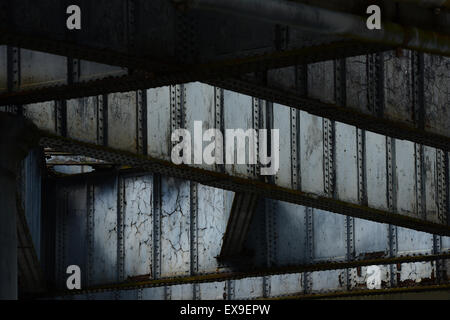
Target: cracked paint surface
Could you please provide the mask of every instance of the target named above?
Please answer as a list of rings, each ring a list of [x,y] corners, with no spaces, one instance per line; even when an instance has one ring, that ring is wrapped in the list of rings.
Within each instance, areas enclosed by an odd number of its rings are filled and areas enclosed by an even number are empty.
[[[161,222],[161,277],[169,276],[184,275],[189,274],[190,268],[190,183],[186,181],[182,181],[174,178],[166,178],[162,180],[162,199]]]
[[[126,280],[129,277],[141,275],[150,275],[152,272],[152,254],[153,246],[152,242],[153,220],[152,214],[153,192],[153,179],[151,175],[126,178],[124,182],[125,187],[124,220],[124,249],[125,253],[124,268],[124,275]]]

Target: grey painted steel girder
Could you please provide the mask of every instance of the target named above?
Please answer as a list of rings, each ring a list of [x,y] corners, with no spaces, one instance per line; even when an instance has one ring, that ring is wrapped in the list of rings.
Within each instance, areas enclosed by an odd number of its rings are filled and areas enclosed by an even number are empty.
[[[233,199],[231,192],[199,185],[196,194],[192,193],[191,182],[140,172],[123,172],[86,174],[48,181],[49,190],[57,196],[54,208],[47,216],[55,216],[56,249],[56,267],[54,276],[59,289],[64,289],[65,264],[78,263],[85,272],[83,287],[88,298],[100,292],[113,295],[124,288],[151,291],[149,287],[171,286],[172,299],[183,293],[185,298],[192,295],[194,282],[199,283],[200,297],[222,298],[226,278],[236,285],[235,298],[262,297],[263,274],[268,277],[269,287],[268,297],[299,292],[316,293],[326,290],[341,290],[365,288],[370,265],[378,265],[388,288],[425,282],[439,277],[437,262],[433,255],[448,252],[450,244],[448,237],[442,237],[440,252],[435,251],[433,235],[397,227],[394,233],[389,233],[390,226],[356,218],[350,226],[346,217],[323,211],[266,199],[261,201],[272,207],[270,214],[259,213],[252,218],[251,231],[245,245],[253,253],[240,258],[253,268],[235,270],[215,260],[220,251]],[[311,286],[307,289],[300,280],[306,276],[304,272],[309,272]],[[393,272],[400,282],[390,282],[388,275]],[[398,263],[401,268],[391,270],[389,263]],[[345,263],[353,264],[347,276]],[[265,259],[268,255],[271,262],[269,270]],[[309,215],[311,227],[303,222]],[[448,268],[448,258],[441,267]],[[194,215],[198,221],[192,226]],[[119,292],[122,298],[127,292]],[[156,266],[158,273],[151,272]],[[209,288],[207,283],[216,283]],[[117,281],[118,272],[122,278]],[[310,256],[308,248],[312,248]]]
[[[447,197],[448,165],[446,152],[427,147],[422,152],[413,142],[392,139],[369,132],[360,135],[356,128],[301,112],[297,114],[285,106],[275,104],[264,113],[254,107],[258,99],[198,83],[152,89],[145,92],[147,104],[140,104],[139,94],[135,92],[109,95],[106,102],[103,96],[69,101],[66,118],[53,118],[54,103],[24,106],[24,114],[48,132],[50,139],[41,142],[58,150],[73,152],[115,163],[130,164],[134,167],[145,167],[160,173],[183,177],[202,183],[236,191],[254,192],[267,197],[316,207],[339,213],[396,224],[425,231],[447,234]],[[273,183],[255,180],[247,165],[227,165],[224,172],[219,166],[195,165],[176,166],[170,162],[171,146],[170,142],[171,128],[184,128],[191,130],[196,120],[206,122],[210,128],[241,128],[245,130],[252,127],[256,116],[264,114],[271,128],[280,129],[280,168]],[[295,144],[296,154],[291,143],[294,136],[299,138]],[[55,138],[54,134],[67,136],[69,140]],[[123,108],[123,103],[137,108]],[[66,131],[53,131],[66,126]],[[79,124],[87,129],[79,131]],[[364,148],[361,143],[366,143],[370,148]],[[235,113],[237,107],[240,111],[239,115]]]

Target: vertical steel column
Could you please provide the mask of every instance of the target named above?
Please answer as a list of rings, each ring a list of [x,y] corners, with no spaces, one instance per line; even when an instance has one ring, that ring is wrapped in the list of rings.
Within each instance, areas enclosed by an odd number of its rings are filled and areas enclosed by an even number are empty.
[[[269,268],[273,267],[277,260],[276,254],[277,242],[277,231],[276,211],[277,201],[271,199],[265,198],[264,201],[264,216],[262,220],[264,221],[264,237],[262,237],[264,242],[265,254],[265,267]],[[270,276],[264,276],[263,279],[263,297],[269,297],[271,293],[271,287]]]
[[[197,275],[199,270],[198,265],[199,261],[198,252],[198,183],[190,181],[190,255],[190,272],[191,276]],[[200,283],[193,283],[193,296],[195,300],[201,300],[200,291]]]
[[[97,144],[105,146],[108,144],[108,130],[107,122],[108,116],[108,106],[107,104],[108,100],[108,96],[106,95],[99,95],[96,100],[97,114]]]
[[[93,285],[94,273],[94,241],[95,219],[95,187],[92,182],[88,182],[87,187],[87,248],[88,252],[87,263],[87,286],[89,287]],[[93,300],[94,298],[92,294],[88,293],[87,298],[89,300]]]
[[[58,191],[63,196],[58,199],[56,207],[56,215],[55,219],[56,231],[55,229],[56,234],[55,253],[56,257],[55,276],[55,283],[59,289],[65,289],[65,274],[66,246],[66,218],[68,207],[68,194],[67,190],[63,187]]]
[[[411,54],[412,58],[411,62],[412,76],[413,100],[413,106],[412,108],[413,118],[416,128],[424,130],[425,124],[425,112],[424,89],[424,54],[413,50]],[[426,192],[425,188],[426,178],[426,171],[424,165],[424,146],[420,144],[415,143],[415,166],[416,188],[417,210],[417,217],[426,220]]]
[[[382,118],[384,113],[384,53],[376,53],[374,54],[369,54],[367,57],[367,61],[368,89],[368,104],[372,114],[378,117]]]
[[[447,162],[446,159],[447,158],[446,154],[443,150],[437,149],[436,160],[437,182],[437,188],[438,210],[438,215],[439,223],[446,224],[448,223],[447,218],[447,187],[448,189],[447,182],[446,173],[448,169],[446,167]]]
[[[153,218],[153,263],[152,267],[153,279],[159,279],[161,274],[161,212],[162,208],[161,185],[161,176],[158,174],[153,174],[153,204],[152,208],[153,210],[152,214]]]
[[[21,52],[20,48],[16,47],[7,46],[7,88],[8,92],[13,92],[19,89],[21,84],[21,63],[20,52]],[[17,114],[22,114],[22,106],[16,105],[11,105],[4,108],[6,112]]]
[[[125,216],[126,215],[125,208],[126,199],[125,198],[125,185],[124,180],[122,176],[118,174],[116,178],[117,192],[117,267],[117,280],[119,283],[125,280],[124,266],[125,262]],[[116,299],[120,299],[120,290],[116,290],[115,293]]]
[[[219,130],[222,134],[224,137],[224,108],[223,89],[216,87],[214,87],[215,99],[214,104],[215,102],[215,115],[214,119],[215,123],[215,128]],[[224,164],[217,164],[216,162],[215,166],[217,171],[223,173],[225,172],[225,168]]]
[[[138,90],[136,93],[137,97],[136,102],[137,100],[137,134],[136,132],[137,140],[137,153],[143,155],[147,155],[147,149],[148,145],[147,140],[147,90]]]
[[[386,147],[387,157],[386,155],[387,163],[386,167],[387,169],[387,198],[388,208],[390,212],[396,212],[396,174],[395,143],[395,138],[386,137]],[[395,257],[397,254],[397,227],[393,225],[388,225],[388,232],[389,254],[390,257]],[[396,286],[397,280],[397,269],[396,265],[390,264],[390,283],[392,287]]]
[[[234,280],[228,279],[230,280],[226,280],[225,291],[226,289],[226,300],[233,300],[235,296],[235,285]]]
[[[313,244],[314,240],[313,230],[314,232],[313,224],[314,212],[313,208],[309,207],[305,207],[305,214],[306,236],[305,242],[306,246],[306,255],[307,263],[314,263],[314,248]],[[303,279],[304,293],[307,294],[312,292],[312,285],[313,287],[312,278],[312,272],[303,272]]]

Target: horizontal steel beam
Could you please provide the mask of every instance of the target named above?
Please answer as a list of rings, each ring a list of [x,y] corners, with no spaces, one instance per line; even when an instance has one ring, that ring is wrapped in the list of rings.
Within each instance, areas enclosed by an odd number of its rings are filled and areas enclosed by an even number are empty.
[[[351,268],[360,268],[368,266],[381,266],[393,264],[400,264],[411,265],[415,263],[426,262],[432,262],[449,258],[447,253],[446,255],[431,256],[401,257],[393,259],[377,259],[347,263],[327,263],[305,266],[295,266],[287,268],[282,268],[264,269],[245,272],[215,273],[194,276],[147,280],[130,281],[106,285],[94,286],[80,290],[76,290],[55,292],[45,295],[45,297],[54,297],[88,295],[104,292],[150,288],[156,288],[164,286],[171,286],[191,284],[201,284],[243,280],[253,278],[276,276],[308,272],[314,272],[320,275],[320,271],[327,271]],[[440,290],[450,288],[446,281],[444,283],[437,285],[418,284],[407,287],[394,287],[382,289],[373,289],[330,292],[326,294],[322,294],[318,293],[302,295],[283,295],[282,298],[288,299],[338,297],[379,294],[384,293],[391,293],[407,291]]]
[[[177,178],[191,180],[209,186],[237,192],[255,193],[259,196],[312,207],[319,209],[377,222],[392,224],[421,231],[450,236],[450,228],[445,224],[429,221],[399,213],[377,209],[366,206],[334,199],[324,196],[320,196],[271,184],[212,171],[183,165],[175,165],[168,161],[138,155],[124,151],[60,137],[44,133],[45,137],[41,138],[41,145],[58,150],[78,153],[91,157],[138,168]]]
[[[236,0],[176,0],[177,3],[183,3],[188,8],[192,8],[223,12],[223,13],[249,17],[260,20],[297,27],[312,32],[329,35],[343,36],[359,41],[405,48],[409,49],[450,56],[450,38],[446,35],[422,30],[415,28],[406,28],[395,23],[383,22],[381,30],[370,30],[366,24],[366,18],[346,13],[338,12],[305,4],[286,1],[267,0],[263,1],[253,0],[244,1]]]
[[[206,283],[215,283],[213,290],[222,290],[218,284],[236,285],[235,298],[247,298],[263,296],[259,289],[264,286],[264,297],[300,292],[313,293],[328,290],[341,290],[366,288],[371,265],[380,267],[383,288],[447,282],[450,239],[410,230],[337,215],[332,213],[265,199],[259,200],[267,209],[256,213],[253,218],[240,265],[225,266],[216,260],[227,228],[227,218],[233,198],[231,193],[186,181],[135,170],[96,172],[61,178],[48,178],[46,192],[54,195],[50,203],[54,208],[47,212],[47,216],[56,219],[52,232],[55,236],[56,253],[52,263],[56,264],[55,283],[59,284],[53,292],[65,294],[65,265],[76,263],[83,270],[82,291],[71,292],[92,298],[98,293],[111,293],[123,297],[121,290],[142,290],[165,286],[169,291],[178,292],[177,286],[184,286],[183,297],[189,297],[189,286],[194,286],[205,295],[208,290]]]
[[[82,12],[82,26],[80,30],[67,30],[66,23],[66,3],[41,2],[37,4],[30,0],[9,1],[4,0],[0,2],[2,16],[0,39],[3,44],[75,58],[150,72],[155,82],[171,74],[172,78],[166,79],[170,84],[214,78],[290,65],[286,55],[298,60],[307,59],[325,59],[321,54],[329,55],[331,49],[334,57],[361,54],[361,48],[372,47],[368,51],[397,46],[444,54],[448,53],[447,37],[438,33],[447,31],[448,19],[443,12],[438,20],[420,10],[409,13],[411,9],[395,8],[395,2],[384,4],[384,29],[379,32],[365,29],[365,19],[354,15],[354,9],[347,12],[332,11],[299,3],[279,2],[272,8],[276,9],[284,4],[284,11],[268,11],[266,15],[269,22],[209,12],[184,12],[176,9],[171,0],[155,0],[150,3],[143,0],[137,0],[125,5],[121,0],[113,0],[106,4],[84,0],[78,2]],[[304,14],[300,20],[291,21],[275,16],[279,13],[292,17],[298,8],[307,8],[299,11],[320,13],[332,19],[320,20]],[[286,25],[292,22],[296,25],[305,19],[316,25],[314,33]],[[356,1],[348,7],[357,9],[357,14],[364,16],[367,5]],[[259,2],[248,2],[247,10],[258,10],[262,4],[269,5],[269,1]],[[356,41],[348,40],[347,36],[359,30]],[[344,50],[334,50],[343,43],[352,43]],[[398,19],[406,28],[388,22]],[[33,10],[33,19],[28,16],[27,10]],[[348,20],[357,21],[357,29],[352,25]],[[323,49],[318,52],[310,51],[315,47]],[[52,17],[48,18],[48,12],[55,12]],[[333,36],[337,32],[345,37]],[[223,2],[229,7],[233,2]],[[221,2],[213,2],[216,7]],[[339,7],[333,10],[343,10]]]
[[[408,51],[400,52],[389,51],[385,53],[366,55],[340,60],[297,65],[290,67],[262,71],[257,73],[233,78],[226,78],[208,81],[212,85],[242,93],[303,110],[318,116],[325,117],[377,133],[446,150],[450,149],[450,136],[447,126],[450,121],[445,106],[448,101],[448,66],[447,59]],[[168,82],[158,82],[141,74],[130,75],[126,70],[109,66],[95,64],[85,61],[79,61],[77,75],[79,82],[68,81],[72,78],[66,58],[27,51],[21,54],[22,58],[27,57],[33,61],[31,68],[17,67],[17,76],[21,85],[10,92],[5,92],[8,78],[5,72],[3,84],[0,78],[0,104],[9,105],[19,105],[52,100],[57,100],[151,88]],[[41,73],[37,63],[44,65],[54,71]],[[6,48],[2,47],[0,52],[6,53]],[[327,91],[321,92],[324,85]],[[335,86],[326,86],[326,82]]]
[[[413,287],[403,287],[384,289],[362,290],[358,290],[343,292],[334,292],[304,295],[290,295],[280,298],[283,299],[307,300],[320,299],[354,299],[369,300],[373,299],[394,300],[400,300],[404,299],[413,300],[422,300],[427,299],[440,300],[442,299],[447,301],[450,296],[450,284],[441,284],[439,285],[421,285]]]
[[[225,189],[230,189],[238,192],[242,189],[268,197],[312,206],[335,212],[437,233],[448,234],[447,216],[448,210],[448,154],[444,151],[418,145],[408,141],[397,140],[300,112],[281,105],[267,103],[258,99],[198,83],[189,84],[106,96],[93,97],[61,103],[49,103],[24,106],[22,112],[42,129],[57,135],[70,137],[73,148],[62,149],[56,141],[46,146],[57,150],[71,152],[120,164],[130,165],[131,158],[141,159],[145,167],[154,162],[160,172],[177,172],[177,177],[184,172],[192,172],[193,180],[220,187],[224,180]],[[171,134],[175,129],[184,128],[193,134],[195,121],[202,121],[208,128],[229,129],[271,128],[280,130],[280,167],[274,178],[274,183],[259,181],[255,177],[262,178],[254,165],[224,165],[224,171],[217,165],[177,166],[170,162],[172,149]],[[101,146],[112,153],[122,152],[132,157],[121,164],[115,157],[104,159],[105,152],[77,153],[77,145],[83,141],[89,142],[86,147],[94,149]],[[240,111],[239,115],[235,113],[237,107]]]

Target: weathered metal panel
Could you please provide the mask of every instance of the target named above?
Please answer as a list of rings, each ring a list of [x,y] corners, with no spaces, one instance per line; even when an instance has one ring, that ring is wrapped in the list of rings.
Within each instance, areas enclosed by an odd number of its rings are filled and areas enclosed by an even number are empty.
[[[216,271],[219,267],[215,258],[220,254],[224,235],[230,213],[226,208],[232,204],[226,205],[226,201],[230,198],[225,195],[232,192],[209,187],[199,184],[198,187],[198,220],[197,224],[198,240],[198,267],[200,272],[211,272]]]
[[[67,84],[67,58],[63,56],[59,56],[31,50],[21,49],[20,52],[20,75],[21,79],[20,84],[20,89],[33,89],[41,87]]]
[[[439,222],[438,217],[437,182],[437,172],[436,168],[437,154],[437,150],[434,148],[424,146],[424,160],[425,184],[425,193],[426,211],[427,219],[434,221]]]
[[[363,258],[366,254],[375,253],[389,253],[388,230],[386,224],[378,223],[361,219],[354,219],[354,232],[355,252],[355,256]]]
[[[0,46],[0,92],[3,92],[7,90],[7,46]]]
[[[170,160],[171,142],[171,134],[170,105],[170,91],[169,86],[147,90],[147,107],[148,113],[147,117],[148,121],[148,151],[149,155],[167,160]]]
[[[303,285],[304,281],[303,274],[296,273],[298,274],[289,274],[275,275],[270,277],[270,293],[272,297],[283,295],[291,294],[300,293],[304,290]]]
[[[29,231],[32,237],[35,251],[39,260],[41,260],[41,222],[42,218],[41,211],[42,206],[41,201],[42,193],[41,189],[42,173],[42,158],[41,160],[42,153],[38,150],[32,150],[23,161],[23,176],[21,177],[23,180],[22,200]]]
[[[450,251],[450,237],[443,237],[441,238],[442,240],[442,244],[441,249],[444,251]]]
[[[425,128],[432,132],[447,135],[450,129],[450,111],[448,107],[450,103],[450,83],[449,79],[450,71],[450,58],[440,56],[425,54],[424,57],[425,68],[424,72],[425,102]]]
[[[241,299],[245,299],[258,298],[263,297],[263,277],[256,277],[254,278],[246,278],[238,280],[234,280],[234,290],[235,294],[233,298],[238,300]]]
[[[397,56],[398,52],[390,51],[384,53],[384,82],[385,112],[389,119],[413,124],[413,94],[411,85],[413,81],[412,63],[411,59],[412,53],[408,50],[402,50],[402,56]]]
[[[172,286],[170,287],[171,293],[171,300],[192,300],[194,299],[193,294],[193,285],[191,284],[185,284],[183,285],[178,285]]]
[[[274,205],[274,218],[276,219],[275,230],[273,231],[277,236],[276,246],[274,250],[276,254],[276,263],[280,265],[285,265],[300,264],[305,262],[307,257],[306,246],[306,242],[305,207],[284,202],[278,201]]]
[[[150,275],[152,270],[152,253],[153,248],[152,241],[153,219],[152,214],[153,178],[150,174],[145,176],[124,178],[124,186],[125,190],[124,197],[124,274],[125,278],[141,275]]]
[[[142,289],[142,300],[164,300],[164,287],[156,287],[152,288],[146,288]]]
[[[425,253],[433,253],[433,235],[426,233],[404,228],[400,227],[397,227],[397,244],[398,248],[397,254],[400,255],[414,254]]]
[[[161,222],[161,276],[164,277],[189,274],[190,268],[190,238],[189,234],[190,226],[190,185],[188,181],[183,181],[172,178],[167,178],[162,180],[162,199]]]
[[[80,69],[79,80],[82,81],[87,81],[101,79],[108,77],[116,77],[126,75],[128,72],[126,68],[122,68],[115,66],[106,65],[89,61],[81,60],[79,63],[79,71]]]
[[[308,65],[308,77],[307,81],[308,85],[308,97],[314,98],[324,102],[335,103],[335,78],[334,61],[333,60],[311,64]]]
[[[23,106],[23,113],[26,118],[30,120],[39,128],[49,132],[55,132],[56,128],[56,122],[55,124],[56,119],[55,110],[55,102],[51,101],[52,102],[46,102],[27,105]]]
[[[320,210],[314,210],[313,223],[314,229],[313,233],[314,241],[314,261],[329,260],[341,260],[345,259],[347,250],[346,243],[346,217],[342,215],[332,213]]]
[[[138,293],[140,289],[136,289],[134,290],[122,290],[117,292],[117,299],[120,300],[138,300],[139,295]]]
[[[387,199],[386,192],[387,188],[386,173],[387,172],[386,165],[386,137],[370,132],[366,132],[366,145],[368,146],[366,149],[366,155],[367,167],[366,171],[367,177],[367,192],[368,204],[372,207],[387,210]]]
[[[416,195],[415,168],[414,143],[402,140],[396,140],[395,143],[396,170],[397,188],[396,192],[397,196],[397,211],[400,213],[412,216],[416,216],[417,200]]]
[[[252,98],[249,96],[226,90],[225,89],[223,94],[224,104],[224,129],[241,129],[245,131],[253,127]],[[248,169],[248,165],[244,164],[237,164],[237,149],[236,147],[234,157],[234,164],[225,165],[226,172],[231,174],[245,177],[249,176]],[[248,159],[248,149],[245,149],[246,159]],[[227,143],[225,136],[224,138],[225,144]],[[223,156],[226,157],[226,149]]]
[[[200,289],[200,299],[203,300],[224,300],[225,296],[226,289],[226,282],[214,282],[210,283],[202,283],[199,285]]]
[[[335,127],[336,147],[335,145],[336,155],[336,191],[339,199],[340,199],[354,203],[358,203],[358,178],[357,155],[356,127],[351,126],[336,122]]]
[[[82,286],[87,285],[88,246],[87,239],[88,235],[87,226],[87,186],[82,184],[76,184],[67,189],[63,188],[62,193],[63,196],[62,201],[67,200],[67,207],[63,206],[60,208],[63,209],[55,214],[62,216],[62,223],[57,226],[57,232],[62,232],[62,242],[63,254],[62,261],[56,261],[62,264],[61,284],[65,287],[67,275],[65,273],[67,267],[71,265],[78,265],[82,271],[81,274],[82,278],[81,282]]]
[[[110,94],[108,97],[108,145],[116,149],[133,152],[136,152],[137,148],[137,135],[136,92],[132,91],[132,92]]]
[[[368,114],[371,113],[368,105],[367,96],[368,84],[367,67],[367,56],[358,56],[356,57],[350,57],[346,59],[346,106]]]
[[[311,192],[319,194],[323,194],[324,190],[323,173],[323,129],[322,118],[311,115],[305,112],[301,112],[300,119],[300,145],[301,155],[300,159],[301,175],[301,189],[306,192]]]
[[[194,135],[194,121],[202,121],[202,129],[203,133],[209,129],[221,129],[216,127],[215,120],[215,93],[214,87],[196,82],[192,83],[188,83],[184,85],[185,93],[185,100],[184,104],[185,108],[185,128],[190,132],[192,144],[191,147],[191,154],[193,166],[209,168],[210,170],[214,170],[214,166],[205,164],[194,164],[194,146],[197,141]],[[202,156],[205,147],[211,143],[209,142],[203,142],[203,136],[201,136],[199,142],[202,141],[201,148]]]
[[[312,292],[317,293],[329,291],[338,291],[346,289],[346,285],[345,278],[346,270],[344,269],[342,270],[334,270],[313,272],[311,275],[312,279]]]
[[[275,177],[277,185],[290,188],[292,187],[291,174],[291,128],[290,122],[291,114],[291,108],[277,104],[273,104],[273,113],[274,117],[273,122],[273,128],[279,130],[279,150],[275,150],[275,152],[279,152],[280,156],[279,162],[279,169]]]
[[[93,143],[97,143],[98,110],[97,107],[97,96],[77,99],[67,100],[67,136],[81,141]]]
[[[118,252],[117,245],[118,227],[117,220],[118,216],[117,211],[117,179],[114,177],[106,178],[99,182],[94,187],[94,215],[93,246],[92,277],[92,284],[102,284],[116,282],[118,274],[117,270]]]

